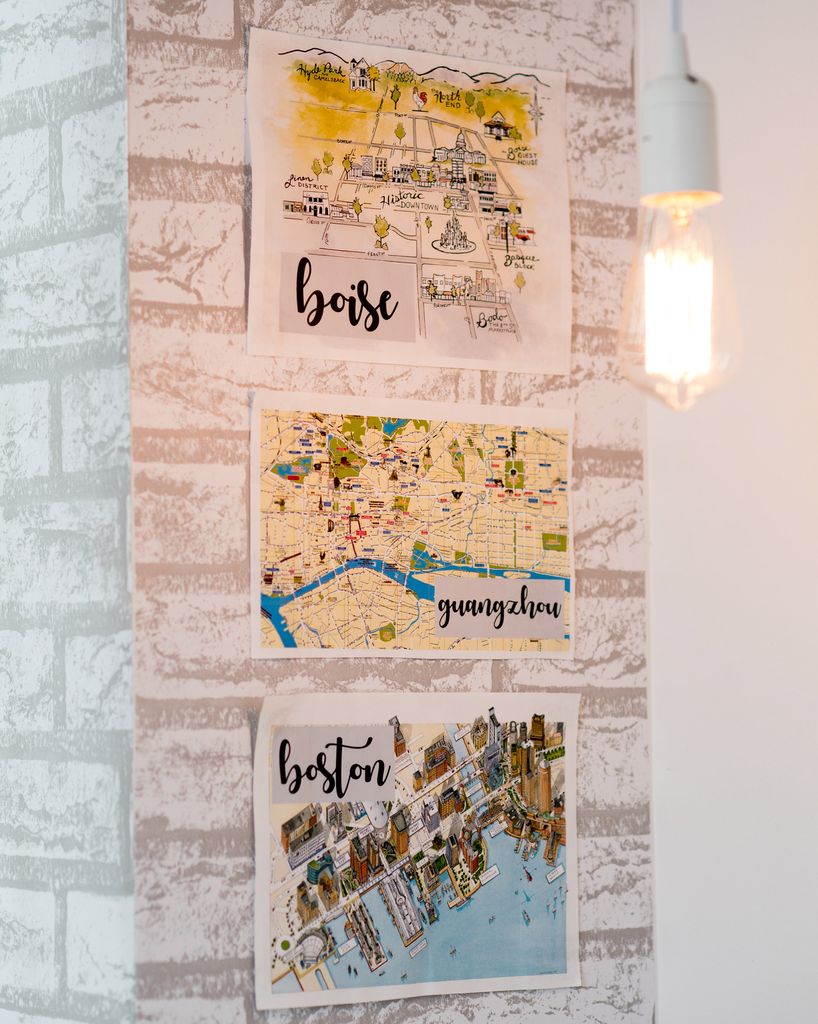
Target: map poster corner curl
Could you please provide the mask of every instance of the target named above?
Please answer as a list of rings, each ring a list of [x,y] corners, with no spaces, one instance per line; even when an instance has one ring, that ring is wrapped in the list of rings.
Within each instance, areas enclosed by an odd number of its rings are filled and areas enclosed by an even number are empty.
[[[577,694],[367,694],[364,702],[339,693],[266,698],[255,747],[254,810],[256,853],[255,950],[256,1004],[259,1010],[349,1003],[446,994],[579,986],[576,807]]]
[[[570,511],[571,467],[571,415],[555,410],[456,405],[409,400],[257,393],[253,401],[251,544],[251,588],[254,657],[310,656],[505,657],[528,656],[571,657],[573,638],[573,540]]]
[[[250,38],[248,104],[253,190],[248,342],[251,353],[515,371],[535,365],[542,374],[566,374],[570,368],[571,278],[564,74],[359,43],[321,40],[252,28]]]

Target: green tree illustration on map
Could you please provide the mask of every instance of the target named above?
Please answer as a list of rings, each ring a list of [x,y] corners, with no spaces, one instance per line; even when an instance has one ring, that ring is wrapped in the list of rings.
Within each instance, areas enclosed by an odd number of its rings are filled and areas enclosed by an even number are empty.
[[[466,104],[468,111],[471,112],[473,107],[475,103],[476,98],[474,93],[468,90],[464,95],[464,101]]]
[[[322,172],[322,166],[320,162],[317,157],[313,160],[311,168],[313,173],[318,180]]]
[[[358,221],[360,220],[360,215],[362,211],[362,206],[357,196],[353,202],[352,207]]]
[[[521,271],[517,273],[514,279],[515,286],[517,286],[520,293],[522,292],[522,288],[526,285],[526,279]]]
[[[367,73],[370,80],[374,82],[378,81],[380,77],[380,70],[377,66],[371,65],[368,69]]]
[[[390,97],[394,105],[395,110],[401,96],[401,92],[397,85],[395,85],[390,93]]]
[[[509,131],[509,136],[512,140],[517,141],[522,141],[522,135],[519,129],[514,125]]]
[[[350,157],[348,154],[343,157],[342,166],[345,173],[345,177],[348,177],[352,166],[352,162]]]
[[[388,249],[385,239],[389,232],[390,228],[390,224],[385,218],[380,215],[376,215],[374,226],[374,230],[377,237],[376,247],[382,249]]]
[[[445,209],[450,210],[452,206],[452,201],[451,197],[447,194],[444,198],[443,203]]]
[[[477,100],[474,108],[474,112],[478,119],[482,120],[486,112],[485,107],[482,100]]]
[[[406,137],[406,132],[402,122],[399,122],[394,130],[394,134],[400,143]]]
[[[431,229],[433,223],[430,217],[427,215],[425,219],[425,225],[428,233]]]
[[[413,167],[413,168],[410,174],[411,180],[417,184],[420,180],[420,173],[417,167]]]
[[[516,236],[520,228],[519,224],[515,219],[506,223],[506,250],[508,253],[509,247],[509,237],[513,240]],[[519,206],[513,200],[509,202],[509,214],[513,217],[519,213]]]
[[[334,157],[329,151],[325,151],[323,157],[323,162],[325,169],[325,174],[332,174],[331,167],[334,162]]]

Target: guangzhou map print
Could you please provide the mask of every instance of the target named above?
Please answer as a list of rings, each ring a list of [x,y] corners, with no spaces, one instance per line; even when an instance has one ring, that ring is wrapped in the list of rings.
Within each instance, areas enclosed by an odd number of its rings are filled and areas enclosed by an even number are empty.
[[[250,103],[253,174],[253,236],[249,330],[251,351],[516,370],[530,357],[547,373],[568,373],[570,346],[570,249],[564,113],[564,75],[424,53],[255,31],[250,42]]]
[[[303,411],[287,408],[289,396],[257,397],[254,411],[256,564],[256,656],[344,653],[491,657],[511,654],[569,654],[572,545],[569,512],[570,433],[565,419],[536,409],[485,410],[483,406],[456,410],[458,419],[441,418],[447,407],[421,402],[397,404],[389,401],[316,398],[314,406]],[[565,634],[553,639],[514,639],[500,635],[468,640],[436,633],[435,585],[453,578],[469,581],[511,580],[534,587],[533,581],[560,580],[565,606]]]

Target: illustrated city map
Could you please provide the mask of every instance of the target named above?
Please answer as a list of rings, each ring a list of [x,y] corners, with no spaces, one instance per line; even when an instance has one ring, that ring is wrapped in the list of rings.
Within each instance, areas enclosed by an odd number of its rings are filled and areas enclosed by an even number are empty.
[[[572,923],[567,906],[570,888],[576,885],[565,848],[576,841],[565,824],[570,819],[566,781],[566,725],[535,712],[522,721],[500,721],[489,700],[472,721],[409,723],[393,716],[396,787],[394,802],[273,804],[262,827],[269,850],[269,890],[260,894],[262,915],[267,915],[269,951],[265,963],[273,996],[307,996],[312,1004],[335,994],[334,1002],[378,998],[377,988],[390,987],[390,997],[408,994],[420,983],[449,984],[448,991],[475,991],[490,988],[574,983],[567,936]],[[268,751],[265,763],[267,774],[276,770]]]
[[[277,396],[257,397],[254,441],[257,457],[254,503],[257,528],[256,655],[345,652],[382,655],[433,652],[437,655],[560,654],[570,646],[571,540],[569,525],[569,430],[564,426],[549,426],[551,416],[542,410],[509,410],[525,419],[500,423],[430,418],[426,402],[404,403],[413,418],[374,414],[377,408],[395,403],[334,398],[335,412],[282,410]],[[444,578],[468,581],[511,580],[524,584],[536,580],[561,580],[566,610],[566,629],[558,639],[513,639],[502,635],[468,640],[436,634],[435,588]]]
[[[567,373],[570,344],[570,250],[564,115],[563,75],[367,45],[311,40],[275,33],[255,32],[251,46],[251,114],[259,125],[253,138],[253,272],[251,276],[251,349],[435,365],[462,365],[519,370],[536,363],[537,372]],[[345,298],[363,277],[371,299],[387,287],[400,308],[391,324],[382,321],[370,336],[359,326],[351,331],[345,310],[327,313],[313,330],[295,307],[295,257],[310,258],[308,294],[319,283],[327,300],[335,289]]]

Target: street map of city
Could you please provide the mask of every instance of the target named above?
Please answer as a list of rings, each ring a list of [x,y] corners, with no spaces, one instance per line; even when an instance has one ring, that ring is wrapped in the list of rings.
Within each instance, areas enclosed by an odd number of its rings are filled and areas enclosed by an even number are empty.
[[[570,370],[571,264],[564,74],[360,43],[322,40],[251,29],[248,76],[248,116],[253,186],[248,341],[251,353],[517,371],[535,366],[539,373],[564,374]]]
[[[555,410],[454,405],[408,400],[256,393],[253,405],[252,545],[253,651],[255,657],[353,655],[452,657],[569,656],[572,649],[571,617],[573,544],[569,509],[571,436],[569,414]]]
[[[440,694],[436,695],[366,694],[365,702],[342,693],[314,693],[266,698],[260,718],[254,768],[254,827],[256,847],[255,950],[256,1005],[259,1010],[462,993],[579,986],[576,830],[576,747],[578,694]]]

